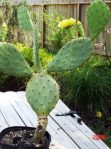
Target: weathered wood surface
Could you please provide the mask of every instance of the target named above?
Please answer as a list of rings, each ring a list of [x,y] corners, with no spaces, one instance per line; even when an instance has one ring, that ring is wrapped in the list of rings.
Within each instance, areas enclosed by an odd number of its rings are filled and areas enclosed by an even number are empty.
[[[62,117],[58,117],[54,115],[64,113],[69,111],[69,109],[60,99],[55,108],[50,114],[48,118],[48,124],[47,129],[50,133],[52,137],[52,140],[50,149],[110,149],[100,140],[94,140],[92,139],[94,134],[94,132],[92,132],[82,121],[82,125],[78,124],[77,119],[78,118],[73,118],[69,116]],[[27,126],[36,127],[37,125],[37,117],[35,113],[30,106],[25,96],[25,92],[5,92],[7,93],[0,92],[0,131],[1,131],[6,128],[12,126]],[[76,115],[74,116],[78,117],[80,116]]]
[[[89,3],[92,1],[90,0],[26,0],[26,3],[29,4],[36,5],[49,4],[58,4],[56,5],[61,4],[67,4],[65,3],[69,4],[80,3]],[[23,0],[8,0],[13,4],[17,4]],[[103,0],[109,3],[111,2],[110,0]],[[3,3],[3,0],[0,0],[0,3]]]

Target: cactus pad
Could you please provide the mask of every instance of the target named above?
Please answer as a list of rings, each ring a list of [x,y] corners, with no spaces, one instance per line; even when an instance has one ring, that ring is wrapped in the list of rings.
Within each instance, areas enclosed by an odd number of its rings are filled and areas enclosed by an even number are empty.
[[[28,12],[27,8],[23,5],[22,5],[18,7],[18,20],[20,28],[27,31],[33,31],[33,24],[31,19],[30,18],[29,12]]]
[[[85,62],[85,61],[90,55],[92,51],[92,42],[90,38],[82,37],[81,38],[75,39],[69,42],[61,48],[61,49],[55,57],[53,61],[52,61],[48,64],[47,71],[52,72],[60,72],[69,70],[73,69],[77,67],[83,63]]]
[[[88,8],[87,13],[87,17],[89,28],[90,36],[93,41],[99,34],[99,33],[103,31],[105,26],[108,22],[110,15],[110,11],[108,7],[104,2],[103,0],[94,0]]]
[[[28,100],[28,101],[32,107],[35,112],[36,112],[38,116],[47,116],[52,110],[55,106],[59,98],[59,89],[58,85],[54,79],[50,76],[46,74],[38,73],[36,75],[35,73],[33,77],[30,81],[27,86],[26,91],[26,96]]]
[[[14,76],[20,77],[31,76],[32,73],[30,68],[29,66],[22,55],[18,52],[16,48],[14,48],[11,44],[3,42],[0,42],[0,71],[9,75]]]

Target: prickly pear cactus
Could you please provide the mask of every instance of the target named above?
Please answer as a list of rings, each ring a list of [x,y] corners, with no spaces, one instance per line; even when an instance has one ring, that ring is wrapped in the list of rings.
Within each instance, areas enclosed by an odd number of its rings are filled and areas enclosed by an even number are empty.
[[[0,71],[9,75],[14,76],[20,77],[31,76],[32,73],[30,68],[29,66],[22,55],[18,52],[16,48],[14,48],[11,44],[3,42],[0,42]]]
[[[101,31],[103,31],[105,26],[108,22],[110,15],[110,11],[108,7],[104,2],[103,0],[94,0],[88,8],[87,13],[87,18],[89,27],[90,35],[91,39],[93,40],[98,36]]]
[[[55,106],[59,98],[59,89],[58,85],[54,79],[50,76],[46,74],[38,73],[36,74],[35,74],[28,84],[26,90],[26,96],[28,100],[28,101],[32,107],[35,112],[36,112],[38,116],[47,116]]]
[[[48,64],[47,71],[57,72],[68,71],[66,70],[71,70],[79,66],[80,65],[85,62],[85,61],[90,55],[92,51],[92,42],[90,38],[82,37],[80,38],[78,38],[73,40],[69,42],[64,46],[63,46],[59,52],[55,57],[53,61],[52,61]]]
[[[17,16],[18,14],[18,20],[20,28],[27,31],[33,31],[33,24],[31,19],[30,18],[29,12],[28,12],[27,8],[23,5],[22,5],[18,7],[18,11]]]

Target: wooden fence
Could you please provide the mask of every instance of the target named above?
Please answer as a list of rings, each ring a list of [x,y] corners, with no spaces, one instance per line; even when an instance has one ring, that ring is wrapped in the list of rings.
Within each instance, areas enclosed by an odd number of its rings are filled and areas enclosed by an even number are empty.
[[[80,20],[82,23],[86,34],[87,36],[89,32],[86,16],[86,12],[87,8],[90,3],[90,1],[88,0],[70,0],[52,0],[54,1],[49,0],[49,2],[46,2],[33,5],[33,11],[37,12],[38,14],[39,30],[41,34],[41,40],[40,40],[43,47],[46,45],[47,45],[47,40],[46,36],[49,34],[49,30],[47,25],[44,23],[43,16],[43,12],[45,11],[50,14],[52,13],[56,13],[61,16],[64,16],[66,18],[72,18],[70,17]],[[107,40],[105,44],[107,48],[111,48],[111,33],[107,35]],[[102,33],[96,41],[99,43],[104,43],[105,41],[105,33]],[[105,54],[103,47],[101,48],[99,48],[99,53],[104,54]],[[105,27],[111,29],[111,19],[110,19],[107,26]],[[110,9],[111,11],[111,1],[108,1],[106,2]],[[96,49],[96,50],[98,54],[98,49]]]
[[[41,35],[39,41],[42,47],[44,47],[47,43],[47,34],[49,34],[49,30],[47,25],[46,25],[44,21],[43,16],[44,11],[45,11],[50,14],[55,13],[56,13],[61,16],[64,16],[66,18],[72,18],[70,17],[77,19],[81,21],[85,30],[86,35],[88,35],[88,28],[86,16],[86,12],[87,8],[90,3],[91,0],[27,0],[27,4],[33,5],[32,6],[32,10],[38,14],[38,19],[39,31]],[[110,48],[111,46],[111,35],[110,33],[107,37],[107,40],[106,44],[107,48]],[[97,42],[104,42],[105,38],[105,33],[102,33],[97,40]],[[106,0],[106,2],[110,9],[111,11],[111,2],[110,0]],[[17,4],[21,1],[19,0],[13,0],[12,3],[13,4]],[[110,19],[108,24],[106,28],[111,28],[111,19]]]

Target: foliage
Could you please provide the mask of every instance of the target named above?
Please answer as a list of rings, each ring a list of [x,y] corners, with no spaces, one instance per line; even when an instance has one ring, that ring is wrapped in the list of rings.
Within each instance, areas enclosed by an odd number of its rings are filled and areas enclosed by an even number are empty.
[[[13,45],[23,54],[23,55],[26,60],[31,67],[33,64],[33,49],[25,45],[20,43],[17,43]]]
[[[13,45],[22,53],[24,57],[31,67],[33,67],[33,48],[31,48],[25,45],[20,43],[17,43]],[[40,64],[41,68],[45,68],[47,65],[49,61],[50,63],[51,59],[52,61],[53,55],[50,53],[45,49],[39,49],[39,54]]]
[[[54,13],[48,14],[46,11],[44,14],[44,19],[46,24],[48,28],[49,33],[47,35],[48,44],[51,45],[50,49],[51,51],[56,53],[64,44],[72,39],[77,38],[78,36],[78,30],[80,34],[82,36],[84,35],[84,31],[81,23],[79,20],[76,24],[76,20],[72,18],[68,19],[64,19],[64,17],[62,16],[57,15],[59,14]],[[66,26],[68,27],[65,27]]]
[[[102,117],[98,117],[100,118],[94,116],[93,114],[93,118],[90,120],[92,121],[90,125],[88,126],[97,134],[103,135],[104,139],[102,140],[109,146],[107,147],[111,148],[111,125],[110,127],[111,121],[111,116],[110,103],[109,106],[107,106],[105,110],[100,113],[102,113]],[[107,104],[109,103],[104,103]]]
[[[85,66],[78,69],[74,71],[70,72],[64,73],[62,80],[61,78],[62,88],[62,92],[63,90],[62,96],[63,100],[67,103],[74,106],[79,106],[79,108],[85,108],[85,107],[91,111],[93,110],[91,109],[95,110],[99,107],[102,107],[103,102],[110,99],[111,97],[110,92],[111,94],[111,70],[110,66],[107,65],[107,60],[104,60],[106,59],[99,56],[91,56],[87,63],[86,62]]]
[[[46,68],[48,63],[51,61],[52,61],[52,60],[54,56],[49,52],[45,49],[40,49],[39,51],[40,65],[42,68]]]
[[[6,41],[8,31],[8,27],[7,27],[6,23],[3,23],[0,29],[0,41]]]
[[[50,46],[50,44],[54,46],[51,46],[53,52],[57,52],[55,51],[58,50],[62,45],[62,39],[61,41],[62,37],[62,33],[60,28],[58,28],[57,24],[64,18],[61,16],[56,15],[58,14],[52,14],[54,13],[48,14],[46,11],[44,14],[44,20],[48,28],[48,31],[51,33],[45,37],[47,38],[47,39],[49,43]]]
[[[17,6],[12,6],[12,13],[10,17],[9,16],[8,26],[14,27],[18,27],[18,23],[17,14]]]

